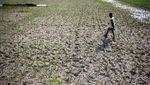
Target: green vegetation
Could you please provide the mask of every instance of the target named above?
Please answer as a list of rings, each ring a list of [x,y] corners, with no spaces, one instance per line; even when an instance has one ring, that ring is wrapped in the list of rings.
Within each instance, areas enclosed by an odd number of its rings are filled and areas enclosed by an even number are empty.
[[[137,6],[143,8],[150,9],[150,1],[148,0],[119,0],[127,3],[128,3],[134,6]]]
[[[49,78],[50,85],[61,85],[62,81],[61,80],[58,76],[54,75],[52,76],[54,77]]]

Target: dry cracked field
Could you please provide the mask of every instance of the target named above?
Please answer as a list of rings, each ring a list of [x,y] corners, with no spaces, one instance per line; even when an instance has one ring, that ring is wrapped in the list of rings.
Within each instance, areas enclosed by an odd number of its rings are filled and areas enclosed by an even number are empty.
[[[18,85],[38,85],[150,85],[150,24],[142,23],[137,21],[130,17],[129,13],[99,0],[45,0],[48,6],[46,7],[0,7],[0,79],[3,80],[13,81],[13,83],[15,85],[14,81],[17,81]],[[115,31],[115,41],[111,41],[111,36],[105,41],[103,37],[106,31],[109,26],[109,22],[108,13],[112,11],[115,15],[117,28]],[[106,47],[104,48],[103,44],[106,44]]]

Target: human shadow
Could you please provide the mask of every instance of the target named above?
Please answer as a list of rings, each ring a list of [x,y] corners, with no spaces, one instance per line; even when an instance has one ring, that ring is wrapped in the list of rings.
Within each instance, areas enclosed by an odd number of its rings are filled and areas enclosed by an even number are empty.
[[[96,48],[96,52],[105,51],[106,51],[106,49],[110,48],[110,45],[111,39],[105,37],[105,35],[104,35],[101,40],[102,43],[99,43],[99,46]]]

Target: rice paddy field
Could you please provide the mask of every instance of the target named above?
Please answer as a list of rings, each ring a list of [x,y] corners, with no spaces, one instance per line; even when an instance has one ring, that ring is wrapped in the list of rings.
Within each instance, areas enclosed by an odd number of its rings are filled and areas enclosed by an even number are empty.
[[[0,7],[0,82],[4,82],[6,81],[10,83],[10,85],[149,85],[150,83],[150,24],[148,23],[140,22],[130,16],[130,13],[124,10],[115,7],[108,3],[104,2],[100,0],[19,0],[7,0],[3,2],[6,3],[12,4],[19,3],[25,3],[46,4],[46,7],[13,7],[9,6],[4,7]],[[111,35],[105,40],[109,42],[108,43],[104,41],[104,35],[106,31],[109,26],[109,19],[108,15],[111,11],[114,15],[116,20],[115,41],[112,42]],[[105,47],[102,47],[104,43],[109,44]]]

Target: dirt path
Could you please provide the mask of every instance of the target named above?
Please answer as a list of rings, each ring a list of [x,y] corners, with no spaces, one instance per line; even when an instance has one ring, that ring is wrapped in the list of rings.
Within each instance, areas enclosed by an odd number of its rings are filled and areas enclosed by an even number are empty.
[[[100,1],[94,0],[47,0],[47,2],[51,2],[48,7],[22,8],[17,8],[10,10],[3,8],[0,9],[0,22],[2,23],[0,26],[1,30],[0,43],[0,52],[1,56],[0,63],[1,68],[0,73],[0,77],[3,79],[18,80],[23,79],[23,80],[36,78],[41,79],[42,82],[47,82],[42,85],[49,85],[51,83],[55,85],[59,85],[59,83],[68,83],[69,85],[74,84],[93,85],[102,83],[106,83],[103,85],[118,85],[116,84],[124,85],[121,83],[125,82],[128,85],[148,85],[149,78],[150,72],[149,61],[149,52],[150,48],[149,43],[150,36],[149,24],[145,24],[134,21],[126,12],[119,9],[115,8],[108,4]],[[116,42],[112,42],[108,49],[101,50],[100,47],[103,44],[102,40],[105,32],[108,26],[108,13],[112,11],[115,15],[117,23],[116,38]]]

